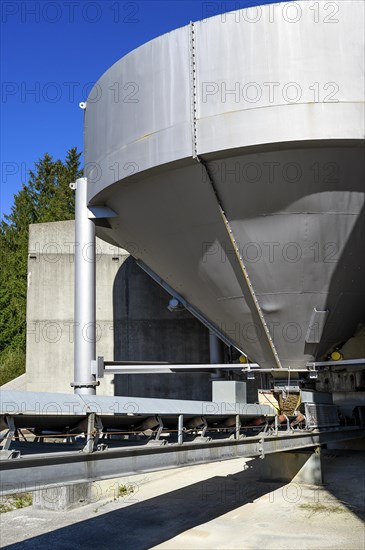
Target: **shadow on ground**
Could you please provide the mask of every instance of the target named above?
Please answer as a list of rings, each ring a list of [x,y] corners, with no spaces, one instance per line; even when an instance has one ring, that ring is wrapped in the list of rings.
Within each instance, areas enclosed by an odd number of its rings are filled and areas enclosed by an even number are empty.
[[[132,496],[137,501],[113,511],[101,515],[91,511],[94,516],[89,519],[13,544],[6,546],[7,550],[18,550],[26,548],[41,550],[45,549],[60,550],[99,548],[106,550],[120,547],[124,550],[145,550],[170,539],[196,526],[203,524],[246,504],[280,487],[284,483],[265,482],[251,483],[257,479],[259,470],[258,460],[252,460],[248,470],[224,477],[216,476],[174,491],[138,503],[138,493]]]
[[[322,465],[324,472],[324,485],[333,498],[340,502],[363,521],[365,521],[365,470],[364,463],[365,454],[363,450],[347,450],[335,449],[324,451]]]
[[[258,481],[260,474],[260,459],[255,459],[248,463],[249,469],[227,476],[216,476],[146,500],[138,501],[138,491],[121,504],[119,509],[103,513],[101,503],[89,508],[91,518],[77,522],[76,515],[78,511],[68,512],[71,518],[75,514],[75,523],[2,548],[9,550],[35,549],[40,550],[67,550],[97,548],[105,550],[120,548],[124,550],[145,550],[169,540],[190,529],[208,522],[283,487],[285,482],[268,482]],[[326,499],[325,504],[337,503],[336,498],[361,519],[364,519],[365,473],[363,466],[364,462],[364,452],[328,450],[323,452],[324,482],[324,492],[321,497]],[[238,527],[244,531],[244,526],[241,522]],[[51,521],[53,512],[46,516]]]

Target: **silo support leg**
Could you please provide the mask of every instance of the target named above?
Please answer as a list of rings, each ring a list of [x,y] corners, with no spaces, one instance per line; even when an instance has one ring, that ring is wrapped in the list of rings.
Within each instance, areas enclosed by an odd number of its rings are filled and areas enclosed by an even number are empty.
[[[96,248],[95,224],[89,216],[87,193],[87,178],[80,178],[69,186],[76,191],[75,212],[75,263],[74,296],[74,380],[71,384],[76,394],[87,395],[95,394],[98,383],[91,370],[91,362],[96,359],[96,278],[95,274]]]

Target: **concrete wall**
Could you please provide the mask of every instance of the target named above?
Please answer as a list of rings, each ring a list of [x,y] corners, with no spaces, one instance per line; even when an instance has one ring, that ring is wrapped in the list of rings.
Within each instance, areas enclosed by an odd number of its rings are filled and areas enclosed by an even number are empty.
[[[130,258],[122,265],[115,278],[113,291],[114,301],[114,315],[115,325],[114,340],[115,360],[163,361],[183,363],[209,363],[208,330],[187,311],[170,312],[167,308],[171,296],[157,284]],[[200,373],[177,373],[152,376],[130,375],[119,375],[115,377],[116,394],[146,397],[166,397],[211,400],[210,374]]]
[[[207,329],[187,312],[171,313],[166,309],[170,296],[135,264],[127,252],[97,239],[96,293],[97,329],[97,355],[102,355],[107,359],[113,359],[190,362],[209,362],[208,337]],[[71,392],[70,383],[73,379],[74,251],[74,221],[30,225],[29,242],[27,308],[27,343],[26,386],[29,391]],[[177,374],[173,375],[143,376],[117,376],[115,383],[112,376],[105,377],[97,390],[99,394],[114,395],[150,396],[211,399],[209,374],[191,375]]]
[[[27,357],[26,361],[27,387],[28,391],[45,391],[66,392],[71,391],[70,383],[73,379],[73,330],[74,308],[74,221],[30,225],[29,237],[27,313]],[[112,288],[114,279],[121,265],[129,256],[126,251],[112,247],[101,240],[97,240],[97,261],[96,274],[98,283],[96,295],[97,305],[97,354],[110,358],[113,354],[113,303]],[[99,390],[100,394],[114,394],[111,377],[103,380]]]

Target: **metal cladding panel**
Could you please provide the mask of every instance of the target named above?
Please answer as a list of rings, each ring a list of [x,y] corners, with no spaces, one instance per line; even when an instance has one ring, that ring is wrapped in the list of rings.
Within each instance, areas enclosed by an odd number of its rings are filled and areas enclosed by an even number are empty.
[[[362,280],[365,269],[363,251],[364,241],[364,184],[365,178],[363,150],[359,147],[319,147],[299,149],[241,155],[208,162],[209,170],[226,216],[229,221],[265,318],[282,362],[286,365],[296,364],[299,358],[309,361],[314,351],[324,354],[354,333],[357,324],[363,320],[365,307],[365,287]],[[306,338],[314,309],[329,312],[323,327],[312,327],[312,334],[322,331],[321,343],[308,342]],[[264,338],[260,324],[247,325],[241,319],[236,329],[243,333],[250,331],[252,342]],[[225,261],[223,253],[217,250],[217,254]]]
[[[260,323],[257,313],[243,284],[242,275],[230,239],[216,203],[215,195],[200,165],[196,162],[185,167],[150,176],[136,185],[132,182],[124,182],[117,192],[111,194],[111,204],[119,217],[110,220],[112,234],[118,234],[119,242],[125,243],[125,248],[133,249],[133,255],[142,261],[191,304],[200,311],[221,331],[241,349],[250,351],[250,357],[255,356],[258,362],[272,364],[273,358],[266,340],[251,342],[249,331],[251,325]],[[242,322],[249,332],[237,335],[237,322]],[[138,203],[138,211],[133,207]]]
[[[257,7],[225,14],[195,24],[197,119],[197,152],[203,154],[238,147],[269,143],[319,139],[364,138],[364,37],[363,33],[364,9],[363,2],[346,2],[332,3],[334,10],[331,14],[323,1],[316,4],[320,14],[315,15],[314,6],[309,2],[295,2]]]
[[[89,199],[112,183],[152,167],[192,155],[191,107],[190,98],[190,83],[189,28],[184,27],[147,43],[129,54],[113,65],[98,81],[90,92],[85,113],[85,173],[89,181]]]
[[[363,2],[349,0],[329,7],[329,3],[296,2],[262,6],[257,21],[254,8],[213,18],[165,35],[136,50],[114,65],[97,84],[104,92],[98,102],[88,101],[85,118],[86,158],[90,204],[110,206],[118,216],[108,220],[110,228],[98,229],[100,236],[129,250],[223,333],[235,346],[264,367],[285,366],[304,366],[308,360],[322,358],[333,346],[346,340],[364,318],[364,161],[360,146],[364,137],[364,67]],[[138,83],[138,102],[114,101],[115,83]],[[314,309],[329,312],[321,326],[321,335],[306,340]],[[256,89],[259,98],[251,100]],[[301,14],[296,22],[294,10]]]

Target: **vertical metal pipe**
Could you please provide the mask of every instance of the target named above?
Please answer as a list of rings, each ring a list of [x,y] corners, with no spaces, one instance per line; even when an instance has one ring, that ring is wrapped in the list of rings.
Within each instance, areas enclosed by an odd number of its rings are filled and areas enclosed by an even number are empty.
[[[224,344],[213,332],[209,332],[209,340],[210,362],[212,364],[222,364],[224,361]]]
[[[238,415],[236,415],[235,430],[235,437],[237,440],[240,439],[240,433],[241,425],[240,416]]]
[[[183,444],[183,430],[184,422],[183,415],[179,415],[178,420],[178,444]]]
[[[214,333],[210,331],[209,334],[209,340],[210,364],[224,364],[224,344]],[[210,378],[219,378],[222,376],[221,369],[216,369],[215,373]]]
[[[275,431],[274,435],[277,435],[278,433],[278,414],[276,414],[274,420],[274,427]]]
[[[87,178],[79,178],[73,186],[76,190],[75,223],[75,276],[74,299],[74,378],[73,383],[75,394],[96,394],[96,386],[95,377],[91,373],[91,361],[96,359],[96,280],[95,275],[96,267],[95,226],[88,216],[87,187]]]

